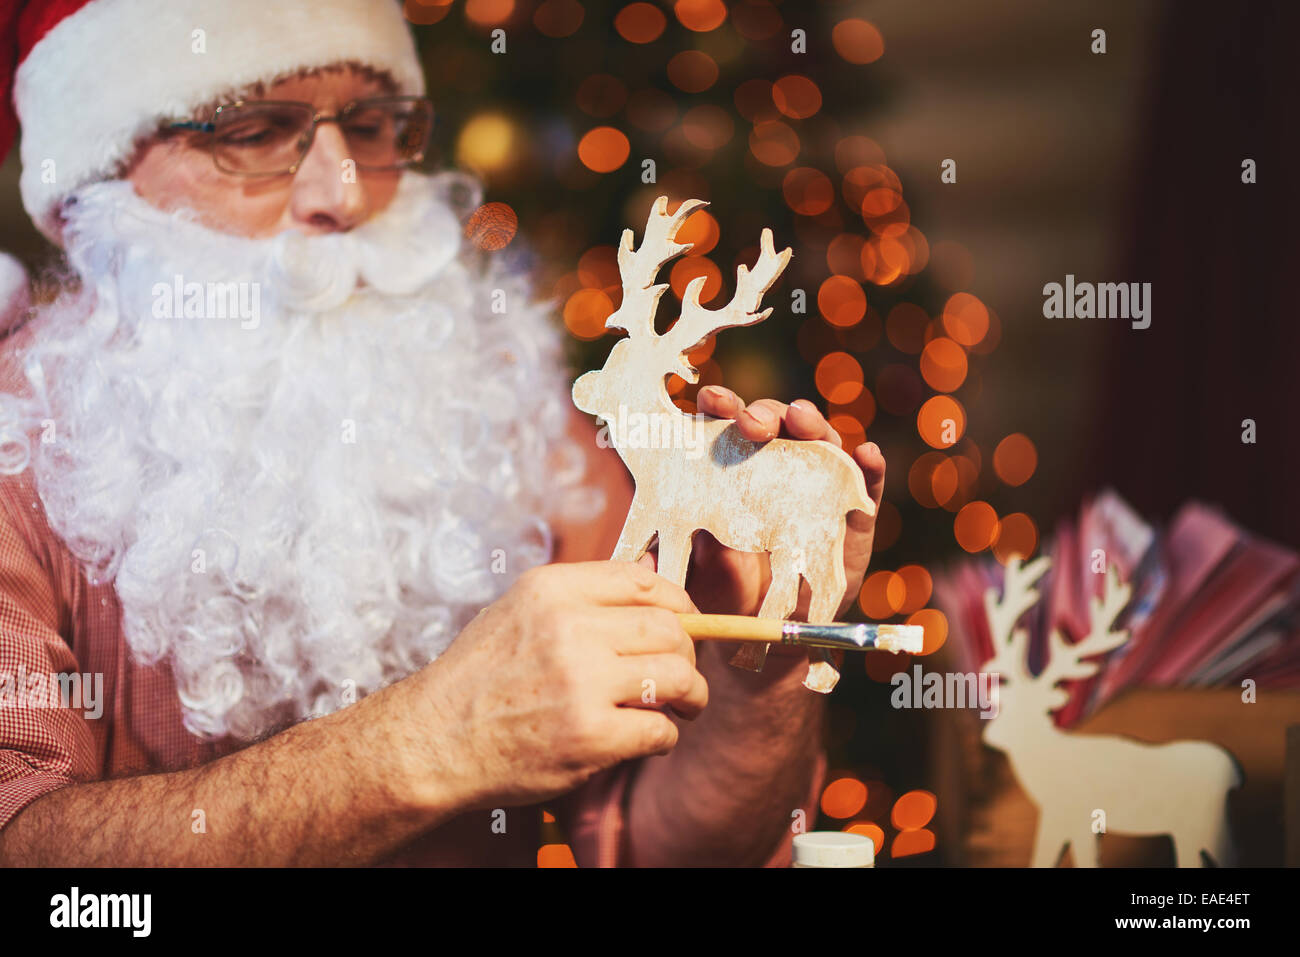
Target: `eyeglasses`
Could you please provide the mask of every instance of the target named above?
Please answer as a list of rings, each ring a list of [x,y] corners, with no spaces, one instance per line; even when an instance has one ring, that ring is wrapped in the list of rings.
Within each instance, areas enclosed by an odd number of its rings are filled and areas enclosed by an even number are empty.
[[[269,176],[295,173],[311,148],[317,126],[325,121],[338,123],[357,168],[374,171],[399,169],[423,160],[432,133],[433,105],[429,98],[410,96],[387,96],[351,101],[334,115],[319,114],[312,103],[270,100],[241,101],[216,108],[210,122],[175,122],[167,125],[169,129],[192,130],[212,134],[210,145],[216,167],[224,172],[244,176]]]

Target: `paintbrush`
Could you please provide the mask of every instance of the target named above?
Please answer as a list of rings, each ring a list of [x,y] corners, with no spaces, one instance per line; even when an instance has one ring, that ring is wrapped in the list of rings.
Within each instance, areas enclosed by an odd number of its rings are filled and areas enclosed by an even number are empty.
[[[914,625],[834,623],[818,624],[732,615],[679,614],[678,618],[692,639],[769,643],[844,650],[879,650],[897,653],[920,653],[923,648],[923,627]]]

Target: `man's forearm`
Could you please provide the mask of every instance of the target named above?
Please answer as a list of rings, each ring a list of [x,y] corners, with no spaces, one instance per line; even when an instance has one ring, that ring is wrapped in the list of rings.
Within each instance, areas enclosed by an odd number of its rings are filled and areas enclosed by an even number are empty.
[[[307,722],[209,764],[183,771],[71,785],[37,799],[0,831],[0,864],[23,866],[325,865],[370,863],[417,833],[453,815],[449,801],[441,812],[425,795],[415,802],[404,770],[394,762],[394,745],[380,716],[383,691],[333,715]]]
[[[682,722],[679,743],[670,755],[647,759],[633,784],[629,804],[629,835],[632,865],[665,866],[697,864],[760,865],[766,862],[792,823],[792,812],[806,802],[820,746],[825,698],[801,686],[808,665],[802,657],[769,657],[763,674],[748,673],[726,664],[724,646],[702,642],[699,667],[710,683],[710,704],[695,722]]]

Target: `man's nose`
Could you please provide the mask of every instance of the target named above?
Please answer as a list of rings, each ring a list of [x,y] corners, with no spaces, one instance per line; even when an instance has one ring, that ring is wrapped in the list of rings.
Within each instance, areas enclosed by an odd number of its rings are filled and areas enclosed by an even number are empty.
[[[305,232],[322,233],[348,230],[364,221],[369,213],[367,196],[350,156],[346,140],[336,123],[322,123],[317,127],[311,148],[294,175],[290,205],[290,211],[296,224]]]

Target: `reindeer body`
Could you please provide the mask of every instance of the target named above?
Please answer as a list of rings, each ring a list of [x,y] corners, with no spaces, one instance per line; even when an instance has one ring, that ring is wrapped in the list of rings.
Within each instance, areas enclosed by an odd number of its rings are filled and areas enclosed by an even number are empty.
[[[1227,792],[1242,782],[1235,760],[1225,750],[1209,742],[1185,741],[1152,744],[1112,735],[1090,735],[1061,731],[1052,720],[1052,712],[1066,703],[1067,695],[1056,683],[1093,674],[1098,666],[1082,659],[1115,649],[1127,639],[1127,632],[1110,630],[1131,595],[1128,585],[1120,586],[1113,567],[1108,572],[1104,597],[1090,602],[1091,634],[1069,646],[1053,631],[1048,662],[1039,676],[1030,675],[1025,656],[1028,634],[1014,627],[1021,614],[1039,599],[1032,585],[1047,570],[1047,557],[1022,568],[1018,558],[1008,563],[1001,601],[992,589],[985,596],[986,611],[997,651],[986,667],[1007,677],[998,689],[998,711],[983,733],[985,743],[1005,753],[1020,784],[1040,810],[1032,866],[1055,866],[1066,843],[1070,845],[1076,866],[1091,867],[1098,864],[1098,836],[1101,831],[1134,835],[1169,835],[1179,866],[1198,866],[1200,851],[1206,851],[1220,867],[1232,862],[1227,826]]]
[[[757,311],[763,295],[781,274],[792,252],[775,253],[770,230],[763,230],[759,260],[753,270],[738,266],[736,295],[725,308],[710,311],[699,304],[704,277],[692,280],[683,294],[681,319],[661,336],[654,331],[655,310],[667,286],[653,281],[664,262],[691,247],[674,241],[678,225],[703,202],[689,199],[669,216],[666,197],[659,198],[652,209],[641,248],[634,250],[631,230],[625,231],[618,253],[624,300],[605,325],[626,330],[629,336],[615,344],[601,370],[582,375],[572,389],[575,405],[605,421],[613,445],[635,479],[636,493],[613,558],[635,562],[658,537],[658,572],[684,585],[694,533],[705,528],[729,549],[770,553],[772,580],[759,615],[785,619],[796,610],[801,576],[809,582],[812,595],[809,622],[832,622],[847,586],[843,564],[847,514],[854,510],[875,514],[861,471],[847,454],[830,443],[777,439],[759,444],[744,439],[732,421],[682,413],[669,397],[663,380],[673,372],[694,383],[699,375],[686,359],[687,352],[717,330],[762,321],[772,310]],[[829,691],[838,675],[825,659],[815,663],[805,684],[817,691]],[[750,645],[732,663],[761,671],[765,647]]]

